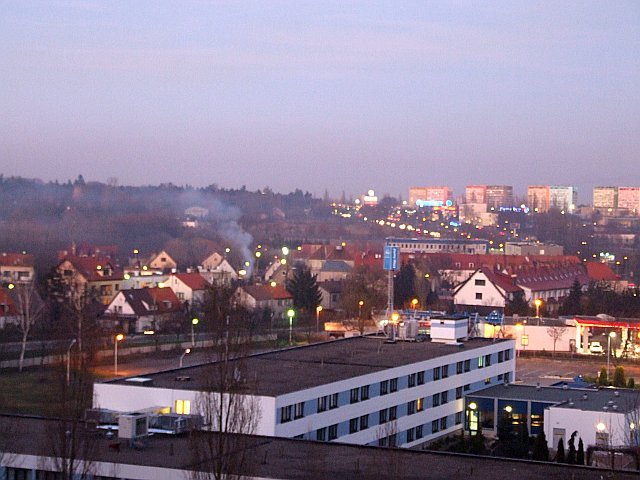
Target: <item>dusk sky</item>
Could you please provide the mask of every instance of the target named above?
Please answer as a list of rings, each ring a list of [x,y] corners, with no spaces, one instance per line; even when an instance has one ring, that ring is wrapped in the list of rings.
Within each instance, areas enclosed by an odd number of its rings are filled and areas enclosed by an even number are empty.
[[[263,188],[286,192],[299,188],[320,195],[358,194],[370,188],[407,199],[409,186],[450,185],[458,196],[467,184],[511,184],[520,195],[532,184],[577,185],[580,202],[590,202],[593,185],[640,185],[640,3],[636,1],[359,1],[88,1],[56,1],[0,0],[0,174],[65,181],[83,174],[85,179],[106,182],[110,176],[127,185],[153,185],[170,182],[179,185]]]

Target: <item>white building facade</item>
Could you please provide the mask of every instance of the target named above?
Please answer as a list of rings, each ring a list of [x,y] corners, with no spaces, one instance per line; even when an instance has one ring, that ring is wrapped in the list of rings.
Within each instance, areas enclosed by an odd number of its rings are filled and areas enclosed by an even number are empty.
[[[438,344],[434,342],[384,344],[384,339],[360,337],[256,356],[249,359],[247,375],[263,379],[263,385],[247,395],[248,400],[259,405],[259,419],[256,434],[367,445],[412,447],[464,428],[464,395],[494,385],[513,381],[515,374],[515,341],[507,339],[494,340],[478,338],[454,344]],[[175,381],[155,381],[154,375],[150,375],[152,386],[135,386],[125,380],[94,384],[94,406],[125,412],[157,408],[168,408],[173,412],[184,412],[187,405],[190,414],[198,414],[198,400],[203,392],[186,388]],[[340,365],[330,361],[339,349],[353,353],[353,359]],[[269,374],[291,377],[284,387],[276,379],[269,385]],[[253,361],[259,371],[253,371]]]

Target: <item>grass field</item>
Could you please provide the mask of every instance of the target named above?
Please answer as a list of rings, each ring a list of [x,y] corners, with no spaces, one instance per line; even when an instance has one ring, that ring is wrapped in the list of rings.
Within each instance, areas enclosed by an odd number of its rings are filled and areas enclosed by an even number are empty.
[[[21,372],[14,370],[4,370],[0,372],[0,412],[9,413],[55,417],[61,416],[66,409],[65,375],[64,370],[56,367],[28,369]],[[91,401],[91,394],[86,394],[82,402],[86,407],[90,407]]]

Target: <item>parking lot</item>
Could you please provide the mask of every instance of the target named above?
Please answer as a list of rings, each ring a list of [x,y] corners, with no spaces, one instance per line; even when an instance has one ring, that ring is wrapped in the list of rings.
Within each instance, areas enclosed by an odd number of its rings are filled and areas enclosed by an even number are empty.
[[[516,359],[516,381],[528,384],[550,385],[561,380],[570,380],[579,375],[597,377],[601,368],[606,367],[606,357],[592,356],[583,356],[571,358],[525,357],[521,356]],[[636,362],[625,361],[618,363],[624,367],[626,378],[633,377],[640,384],[640,363]],[[615,367],[613,360],[610,365],[611,376]]]

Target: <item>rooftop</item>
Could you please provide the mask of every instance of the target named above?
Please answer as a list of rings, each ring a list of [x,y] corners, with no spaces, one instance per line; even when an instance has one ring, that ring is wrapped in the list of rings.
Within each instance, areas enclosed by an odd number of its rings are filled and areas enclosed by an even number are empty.
[[[605,411],[604,407],[609,411],[623,413],[640,408],[640,394],[637,390],[606,388],[597,389],[585,388],[543,387],[510,384],[508,385],[497,385],[478,392],[474,392],[470,397],[496,398],[510,400],[516,400],[544,402],[552,403],[563,408],[569,408],[586,411]]]
[[[385,344],[386,337],[354,337],[250,356],[234,361],[251,383],[251,392],[258,395],[276,396],[385,370],[460,352],[487,346],[493,344],[493,339],[475,338],[465,342],[462,346],[441,343],[423,342],[398,342],[394,344]],[[200,390],[211,384],[211,375],[216,373],[215,364],[211,363],[147,375],[145,377],[151,378],[153,387],[168,388],[176,388],[176,376],[188,376],[192,380],[178,384],[181,389]],[[115,383],[126,384],[126,379],[118,379]],[[500,339],[495,342],[507,342],[509,339]]]
[[[233,435],[233,446],[245,460],[228,462],[246,475],[258,478],[303,479],[307,478],[328,479],[353,478],[364,479],[385,478],[422,479],[427,477],[434,480],[469,478],[480,480],[492,480],[496,478],[511,478],[516,472],[519,480],[539,479],[556,480],[575,478],[586,480],[609,478],[607,470],[589,467],[580,467],[554,463],[546,463],[447,453],[348,445],[331,442],[319,442],[271,437]],[[176,474],[171,478],[190,478],[179,471],[199,469],[202,462],[193,455],[193,441],[215,438],[215,432],[200,432],[191,438],[187,435],[172,436],[156,435],[149,437],[142,449],[129,448],[124,440],[120,442],[120,449],[113,448],[119,441],[94,434],[89,430],[87,434],[94,469],[100,462],[115,466],[116,471],[122,471],[124,465],[163,468],[166,476],[172,469]],[[56,437],[50,434],[62,428],[59,422],[52,419],[6,416],[0,415],[0,431],[21,433],[6,439],[6,446],[0,438],[0,445],[10,454],[2,457],[2,464],[14,462],[14,453],[49,456]],[[622,480],[637,478],[637,472],[615,471],[615,478]],[[140,474],[129,478],[148,478],[152,471],[135,469]],[[130,473],[134,473],[134,469],[126,469]]]

